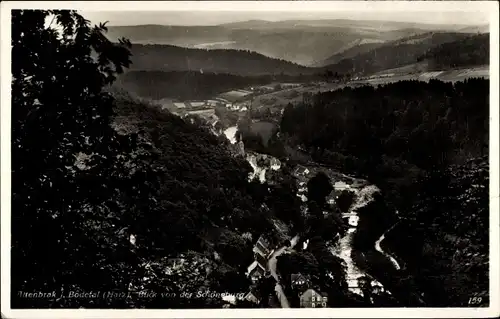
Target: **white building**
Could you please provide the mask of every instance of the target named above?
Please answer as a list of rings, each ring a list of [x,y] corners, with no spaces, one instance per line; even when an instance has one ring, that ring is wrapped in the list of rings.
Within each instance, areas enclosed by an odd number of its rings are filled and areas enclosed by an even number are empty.
[[[173,103],[175,107],[180,108],[186,108],[186,107],[185,103],[181,102],[175,102]]]
[[[252,281],[256,281],[260,279],[261,277],[265,275],[266,270],[264,266],[262,266],[259,262],[255,261],[247,268],[247,272],[246,274]]]
[[[192,115],[202,115],[211,116],[215,115],[215,110],[211,108],[207,109],[205,109],[192,111],[187,112]]]
[[[203,102],[189,102],[192,107],[201,107],[205,105],[206,105],[206,103],[202,101]]]

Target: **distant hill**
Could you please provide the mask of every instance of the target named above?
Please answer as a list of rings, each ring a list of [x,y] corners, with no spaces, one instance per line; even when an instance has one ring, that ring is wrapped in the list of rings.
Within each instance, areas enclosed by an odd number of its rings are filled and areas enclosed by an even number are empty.
[[[122,26],[110,26],[107,37],[114,41],[121,37],[127,37],[132,43],[143,44],[163,44],[194,48],[233,49],[254,51],[270,57],[287,60],[292,62],[310,66],[318,61],[322,61],[334,54],[346,49],[352,42],[383,42],[390,41],[416,34],[425,33],[427,29],[419,29],[411,25],[402,25],[398,27],[389,26],[379,21],[373,24],[344,20],[294,21],[281,21],[275,22],[256,20],[214,26],[176,26],[154,25]]]
[[[133,26],[109,26],[107,36],[114,41],[121,37],[127,37],[132,43],[143,44],[164,44],[194,48],[233,49],[254,51],[270,57],[281,59],[308,66],[321,66],[339,61],[336,59],[327,59],[350,48],[352,43],[368,43],[389,42],[414,35],[430,32],[438,32],[473,33],[487,31],[487,26],[424,24],[409,22],[379,21],[365,21],[341,19],[327,19],[323,20],[291,20],[277,21],[253,20],[210,26],[139,25]],[[370,46],[361,45],[357,50],[361,52]]]
[[[314,72],[315,70],[286,61],[270,58],[258,53],[247,51],[215,49],[217,50],[197,49],[192,49],[166,45],[146,45],[136,44],[132,46],[132,64],[130,68],[131,71],[194,71],[220,73],[224,73],[237,75],[252,76],[268,74],[286,74],[290,75],[309,74]]]
[[[252,20],[222,24],[219,26],[236,29],[236,28],[243,29],[287,28],[308,27],[343,28],[341,27],[357,28],[376,29],[386,31],[392,30],[415,29],[422,31],[457,31],[461,29],[474,27],[475,26],[463,25],[429,24],[423,23],[376,20],[362,20],[340,19],[319,19],[303,20],[293,19],[291,20],[274,21],[260,20]]]
[[[125,37],[133,43],[146,44],[166,44],[182,46],[193,46],[202,43],[228,41],[230,38],[231,30],[220,26],[180,26],[158,25],[138,25],[134,26],[109,26],[108,31],[106,35],[110,40],[114,41],[121,37]]]
[[[423,34],[417,35],[391,42],[375,48],[367,52],[364,52],[351,57],[344,58],[337,63],[323,67],[325,69],[340,73],[361,74],[369,74],[379,72],[383,70],[398,68],[404,66],[418,62],[419,58],[424,55],[432,49],[445,43],[463,40],[471,36],[471,34],[461,33],[438,33],[431,32]],[[339,57],[331,57],[334,59]]]
[[[265,84],[272,81],[272,77],[281,76],[301,77],[304,82],[312,79],[307,78],[330,71],[340,74],[364,75],[393,70],[397,73],[421,72],[460,67],[487,65],[489,58],[489,34],[443,33],[429,32],[408,37],[388,43],[362,43],[351,47],[342,52],[331,57],[328,61],[337,61],[322,67],[306,67],[283,60],[271,58],[255,52],[236,50],[214,49],[210,50],[179,47],[168,45],[151,45],[133,44],[132,49],[132,64],[128,72],[136,72],[122,76],[120,81],[127,87],[133,86],[135,91],[143,91],[148,96],[171,96],[185,97],[190,95],[199,96],[208,96],[231,88],[232,84],[244,85]],[[162,92],[144,88],[154,84],[157,88],[161,87]],[[175,81],[175,85],[158,85],[166,81],[171,83]],[[191,81],[188,86],[193,88],[186,90],[186,84],[180,81]],[[245,79],[241,77],[250,77],[253,79]],[[178,88],[173,91],[168,88]],[[182,76],[181,72],[188,72]],[[237,76],[232,78],[228,75]]]
[[[486,25],[478,26],[473,26],[462,28],[458,31],[460,32],[471,33],[489,33],[490,27],[489,29],[489,25],[485,24]]]
[[[490,38],[489,34],[478,34],[466,38],[451,42],[444,43],[430,49],[423,55],[418,58],[418,61],[427,61],[430,70],[444,70],[453,68],[479,66],[489,64],[490,53],[489,49],[490,43]]]

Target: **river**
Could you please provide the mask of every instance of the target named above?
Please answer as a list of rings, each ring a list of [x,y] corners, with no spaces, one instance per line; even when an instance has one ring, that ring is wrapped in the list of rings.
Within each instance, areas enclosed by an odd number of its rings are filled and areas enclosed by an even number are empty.
[[[368,277],[372,279],[371,286],[377,286],[383,289],[382,284],[366,273],[357,267],[352,257],[353,250],[352,246],[355,232],[357,231],[357,222],[359,218],[357,215],[357,210],[362,207],[365,206],[373,200],[373,195],[380,190],[375,185],[368,185],[359,189],[355,187],[350,187],[351,191],[355,192],[356,196],[353,204],[347,213],[343,213],[343,218],[349,218],[349,227],[346,235],[340,238],[338,244],[330,249],[333,254],[343,259],[346,265],[347,269],[346,268],[348,286],[350,291],[356,294],[363,296],[363,292],[359,286],[358,280],[362,277]]]
[[[362,181],[353,178],[335,171],[335,175],[353,183],[349,184],[342,180],[332,180],[335,191],[339,192],[345,189],[349,189],[355,193],[355,200],[348,212],[342,215],[343,218],[348,218],[349,227],[346,235],[341,237],[336,245],[330,248],[331,253],[339,257],[344,261],[346,268],[346,277],[350,291],[363,297],[363,293],[358,283],[359,278],[364,277],[370,278],[372,287],[377,286],[384,291],[383,285],[369,274],[363,271],[357,267],[352,257],[353,249],[353,239],[354,235],[357,230],[357,223],[359,219],[357,215],[357,210],[371,202],[375,193],[381,191],[374,185],[367,185],[366,181]],[[258,177],[261,182],[266,182],[266,171],[270,169],[279,169],[279,161],[268,155],[253,152],[246,154],[246,158],[254,170],[248,178],[251,179]],[[285,308],[289,307],[288,301],[279,282],[276,270],[276,257],[285,252],[289,248],[283,247],[274,252],[268,263],[272,275],[277,281],[276,288],[276,292],[282,306]],[[304,203],[307,199],[305,194],[306,190],[305,186],[308,179],[313,176],[313,168],[305,168],[306,173],[299,177],[299,191],[298,195]],[[383,233],[379,239],[375,242],[374,247],[377,251],[390,260],[396,270],[400,270],[400,266],[394,257],[383,251],[380,244],[384,239],[386,233],[392,229],[395,225]],[[227,138],[232,144],[236,143],[235,135],[238,127],[234,126],[225,130],[224,133]],[[263,161],[267,164],[261,167],[257,158],[275,159]],[[292,249],[298,241],[298,236],[295,236],[292,241]],[[328,200],[330,204],[335,201],[335,198],[330,196]],[[304,246],[307,247],[307,239]]]

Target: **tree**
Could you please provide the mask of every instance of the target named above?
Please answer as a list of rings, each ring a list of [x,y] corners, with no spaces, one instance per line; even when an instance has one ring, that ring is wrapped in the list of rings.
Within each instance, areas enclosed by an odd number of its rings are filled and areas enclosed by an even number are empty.
[[[42,307],[75,306],[92,303],[86,299],[30,300],[18,298],[18,291],[79,291],[93,289],[127,291],[132,276],[138,271],[139,257],[132,253],[128,240],[129,230],[125,225],[138,206],[125,199],[139,199],[145,195],[148,181],[144,180],[144,192],[136,193],[130,183],[135,178],[130,169],[132,155],[139,160],[143,155],[133,154],[138,142],[137,135],[120,135],[109,125],[113,112],[113,98],[102,89],[114,81],[116,75],[130,64],[129,41],[121,39],[119,44],[111,43],[103,34],[106,30],[105,25],[91,27],[88,21],[74,11],[13,10],[12,15],[12,264],[12,306]],[[114,233],[117,224],[125,226],[120,233]],[[114,305],[125,305],[124,299],[114,301]],[[145,167],[136,172],[154,171]],[[28,271],[20,265],[30,265]],[[47,17],[52,21],[45,27]]]
[[[250,243],[242,238],[242,237],[229,231],[224,231],[221,235],[217,243],[215,248],[221,255],[224,260],[231,266],[236,267],[248,266],[248,264],[252,262],[253,257],[251,252],[252,250]]]
[[[343,190],[336,200],[337,207],[339,208],[341,212],[346,213],[347,213],[349,209],[352,205],[354,201],[355,196],[354,192],[353,192],[349,190]]]
[[[330,194],[333,189],[330,180],[326,174],[322,172],[318,172],[315,176],[310,179],[307,184],[308,194],[307,196],[310,201],[313,201],[319,204],[322,209],[326,201],[326,197]]]

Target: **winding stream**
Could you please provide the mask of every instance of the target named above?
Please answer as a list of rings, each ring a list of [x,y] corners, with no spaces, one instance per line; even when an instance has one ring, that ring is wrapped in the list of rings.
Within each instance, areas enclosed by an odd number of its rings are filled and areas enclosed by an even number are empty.
[[[375,245],[375,249],[378,251],[391,261],[391,262],[396,270],[400,270],[401,268],[399,264],[394,257],[389,254],[382,249],[380,245],[381,243],[385,238],[385,234],[391,231],[398,223],[395,223],[395,224],[383,233],[380,238],[376,241]]]
[[[343,218],[348,217],[350,226],[346,235],[340,238],[338,244],[334,247],[330,247],[333,254],[343,259],[347,267],[346,271],[349,290],[354,293],[363,296],[363,292],[359,286],[358,280],[362,277],[368,277],[372,279],[372,286],[378,286],[383,288],[382,284],[366,273],[357,267],[352,257],[353,250],[352,246],[354,235],[357,229],[357,221],[359,218],[356,213],[358,209],[365,206],[373,200],[373,195],[380,190],[375,185],[369,185],[359,189],[352,187],[351,190],[355,192],[356,196],[354,204],[351,207],[348,212],[343,214]]]
[[[371,275],[366,273],[357,267],[352,257],[353,247],[353,238],[356,231],[359,218],[357,214],[357,210],[371,202],[375,193],[381,191],[374,185],[363,185],[356,182],[350,185],[342,181],[336,181],[333,185],[337,192],[348,189],[354,192],[356,196],[354,203],[347,213],[342,214],[342,218],[348,218],[349,227],[346,235],[340,238],[338,242],[334,247],[330,247],[330,252],[344,260],[346,266],[347,280],[350,292],[363,296],[363,293],[358,283],[359,278],[366,277],[372,279],[371,286],[377,286],[383,289],[382,284],[376,280]],[[248,153],[245,157],[252,167],[254,171],[250,174],[249,179],[258,178],[263,183],[266,179],[266,172],[270,169],[277,170],[281,167],[278,160],[268,155],[255,153]],[[382,249],[380,245],[385,238],[385,234],[393,229],[398,224],[396,223],[382,234],[380,238],[375,242],[374,249],[390,260],[396,270],[400,270],[400,266],[396,259]],[[226,129],[224,133],[227,138],[233,145],[237,142],[235,137],[237,130],[237,126],[233,126]],[[276,291],[283,307],[287,307],[288,302],[282,291],[281,286],[277,283]],[[300,182],[298,195],[304,203],[307,199],[304,193],[306,191],[305,182]],[[268,166],[260,166],[258,162],[258,158],[271,159],[270,161],[265,161]],[[328,203],[334,203],[335,199],[329,198]],[[348,176],[341,174],[347,179],[354,180]],[[283,247],[279,252],[283,253],[285,251]],[[276,272],[274,267],[274,276]],[[296,235],[295,241],[298,239]]]

